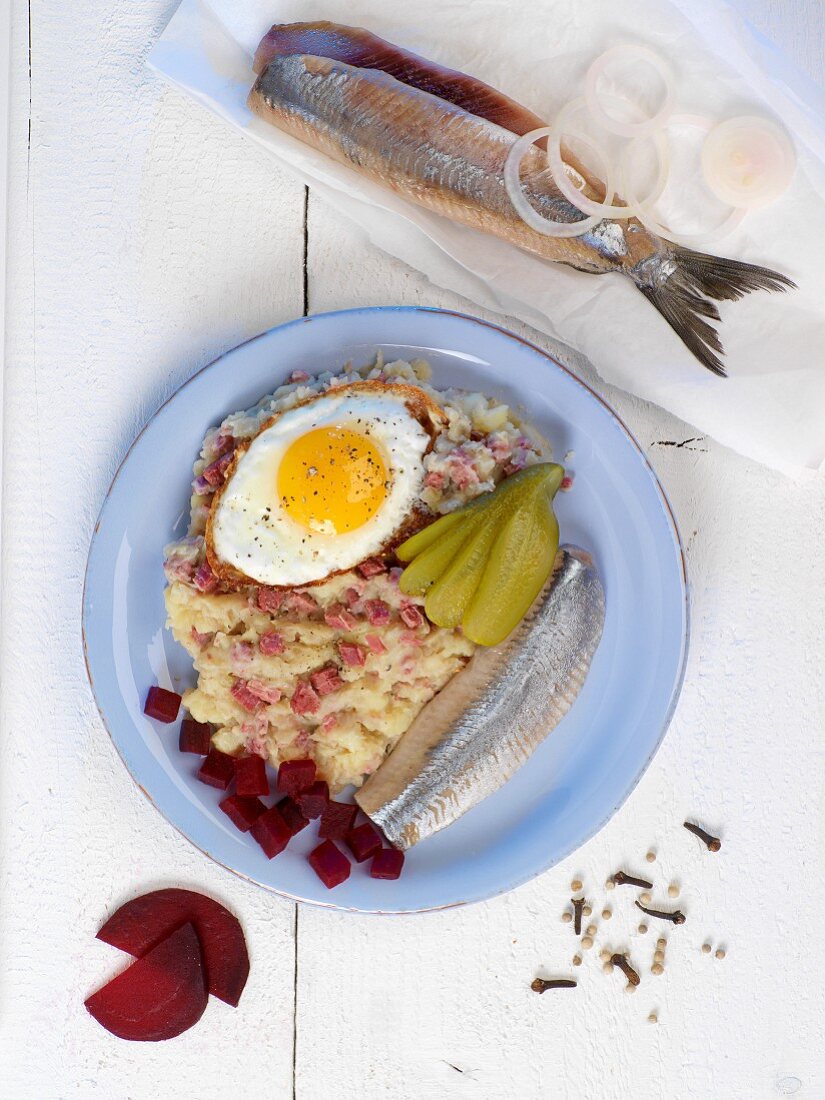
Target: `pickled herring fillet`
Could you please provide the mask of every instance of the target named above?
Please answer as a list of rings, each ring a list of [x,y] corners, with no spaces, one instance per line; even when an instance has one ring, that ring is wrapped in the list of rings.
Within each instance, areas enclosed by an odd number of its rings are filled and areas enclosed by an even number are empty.
[[[582,688],[602,633],[605,609],[603,588],[591,557],[579,548],[564,545],[557,556],[552,577],[517,629],[499,646],[478,649],[463,670],[426,704],[390,755],[355,795],[356,802],[396,848],[407,849],[447,826],[506,783],[568,712]]]

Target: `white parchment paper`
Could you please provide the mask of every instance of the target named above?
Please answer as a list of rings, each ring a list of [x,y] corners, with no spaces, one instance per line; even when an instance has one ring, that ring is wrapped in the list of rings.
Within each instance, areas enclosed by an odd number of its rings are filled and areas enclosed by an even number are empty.
[[[184,0],[148,59],[159,74],[264,146],[353,222],[378,246],[425,273],[433,281],[505,316],[515,316],[587,356],[605,380],[662,406],[738,452],[799,477],[825,466],[825,94],[747,27],[722,0],[587,0],[535,0],[515,8],[511,0],[416,0],[416,4],[364,0]],[[750,214],[740,229],[719,243],[718,252],[782,270],[800,285],[787,295],[756,294],[720,308],[729,379],[719,381],[700,366],[630,282],[619,274],[596,277],[533,258],[502,242],[422,210],[252,116],[244,103],[252,82],[251,55],[271,23],[316,19],[364,26],[398,44],[482,78],[549,119],[574,92],[595,55],[616,42],[645,42],[667,57],[676,71],[680,109],[721,117],[757,111],[775,113],[795,135],[800,166],[790,191],[771,207]]]

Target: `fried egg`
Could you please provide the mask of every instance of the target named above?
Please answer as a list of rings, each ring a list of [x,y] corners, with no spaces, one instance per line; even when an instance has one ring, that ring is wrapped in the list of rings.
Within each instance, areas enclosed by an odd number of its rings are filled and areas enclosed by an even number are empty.
[[[281,587],[316,583],[391,548],[419,526],[426,510],[419,499],[425,473],[423,461],[439,428],[446,422],[445,415],[423,391],[414,386],[368,381],[342,386],[313,397],[267,421],[249,442],[239,447],[223,487],[213,500],[207,525],[207,551],[213,571],[224,581]]]

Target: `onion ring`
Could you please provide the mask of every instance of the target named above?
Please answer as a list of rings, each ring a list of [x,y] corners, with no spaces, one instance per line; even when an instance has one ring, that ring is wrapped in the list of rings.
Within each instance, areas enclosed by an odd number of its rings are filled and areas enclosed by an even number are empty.
[[[612,47],[599,56],[589,67],[585,80],[585,100],[592,116],[606,131],[626,137],[636,137],[653,132],[666,124],[673,111],[674,81],[670,68],[663,59],[650,48],[639,44],[627,44]],[[665,85],[665,94],[657,112],[640,123],[625,123],[609,114],[600,103],[598,88],[599,77],[607,66],[618,59],[627,59],[641,61],[655,69]]]
[[[739,116],[719,123],[709,131],[702,147],[701,162],[704,181],[717,198],[730,205],[751,209],[762,207],[776,200],[788,188],[796,168],[796,151],[785,130],[770,119],[757,116]]]

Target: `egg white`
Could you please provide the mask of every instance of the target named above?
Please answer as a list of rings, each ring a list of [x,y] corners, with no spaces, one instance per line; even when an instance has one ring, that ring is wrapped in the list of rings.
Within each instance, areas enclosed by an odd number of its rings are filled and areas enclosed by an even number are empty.
[[[212,517],[212,546],[218,558],[261,584],[272,586],[296,586],[323,579],[335,572],[349,569],[381,550],[409,516],[422,488],[425,472],[422,460],[431,439],[425,429],[411,414],[399,396],[381,391],[337,393],[332,391],[315,400],[281,414],[274,423],[259,434],[239,460],[216,505]],[[278,473],[282,457],[293,442],[306,433],[325,426],[346,427],[368,436],[381,452],[387,472],[387,495],[375,513],[364,525],[345,533],[328,533],[307,529],[284,511],[278,492]]]

